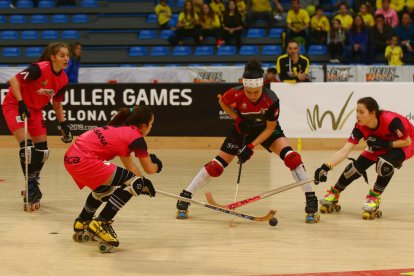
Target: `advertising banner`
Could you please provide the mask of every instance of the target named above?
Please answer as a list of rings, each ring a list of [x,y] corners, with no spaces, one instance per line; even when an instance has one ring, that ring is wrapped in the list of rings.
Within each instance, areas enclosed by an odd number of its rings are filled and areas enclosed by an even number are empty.
[[[230,88],[239,84],[119,84],[115,85],[107,84],[86,84],[69,86],[63,103],[66,117],[74,134],[78,135],[92,128],[105,125],[120,107],[138,105],[142,104],[151,106],[155,114],[155,120],[151,135],[156,136],[225,136],[232,122],[229,116],[222,111],[218,103],[218,95],[223,93]],[[49,134],[58,135],[57,124],[54,112],[50,104],[45,108],[44,117]],[[0,119],[0,135],[6,135],[10,134],[1,112]],[[1,84],[0,89],[1,102],[2,104],[9,87]]]
[[[280,117],[279,121],[282,128],[288,137],[316,138],[348,138],[356,122],[356,114],[355,110],[358,99],[369,96],[374,98],[378,103],[381,109],[391,110],[405,116],[414,124],[414,108],[412,103],[414,102],[413,84],[411,83],[339,83],[300,83],[295,85],[289,84],[272,84],[272,90],[275,90],[280,100]]]

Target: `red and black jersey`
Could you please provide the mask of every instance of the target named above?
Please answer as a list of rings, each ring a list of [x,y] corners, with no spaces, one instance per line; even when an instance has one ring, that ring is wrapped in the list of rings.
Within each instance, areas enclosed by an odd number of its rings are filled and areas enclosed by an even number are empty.
[[[355,126],[350,137],[348,138],[348,142],[354,144],[358,144],[362,137],[365,141],[368,137],[372,136],[388,141],[402,140],[407,138],[409,136],[414,141],[414,126],[410,123],[408,119],[401,115],[397,113],[383,110],[380,114],[378,118],[378,124],[375,129],[371,129],[366,126],[359,125],[358,122]]]
[[[20,85],[20,89],[23,100],[28,108],[36,110],[41,109],[50,102],[53,97],[53,101],[59,102],[63,101],[68,82],[68,78],[66,74],[63,70],[58,73],[54,72],[52,66],[51,62],[47,61],[32,63],[29,67],[19,73],[15,76]],[[7,100],[12,100],[16,101],[12,93],[12,88],[10,87],[6,97],[12,97]]]
[[[245,95],[243,86],[238,86],[231,88],[225,92],[221,99],[223,103],[234,108],[240,117],[241,117],[248,122],[250,126],[254,127],[263,128],[266,126],[266,121],[277,121],[279,116],[279,100],[275,92],[267,88],[263,87],[262,97],[255,103],[251,102]]]

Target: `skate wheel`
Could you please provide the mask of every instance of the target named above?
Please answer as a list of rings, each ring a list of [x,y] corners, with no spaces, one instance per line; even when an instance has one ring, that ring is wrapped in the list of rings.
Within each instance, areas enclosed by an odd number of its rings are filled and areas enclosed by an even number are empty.
[[[99,245],[99,251],[102,253],[108,253],[112,251],[113,248],[114,247],[103,242],[100,242]]]
[[[362,214],[362,218],[365,220],[373,219],[371,217],[371,214],[368,212],[363,212]]]
[[[72,235],[72,239],[76,242],[82,242],[82,232],[76,232]]]
[[[326,206],[322,205],[320,207],[320,212],[322,213],[326,213],[327,211],[327,210]]]
[[[341,206],[339,205],[335,205],[335,210],[336,212],[340,212],[341,210]]]
[[[308,223],[313,223],[314,221],[314,219],[312,215],[310,214],[306,214],[305,217],[305,222]]]
[[[91,233],[87,232],[84,232],[82,236],[82,240],[85,242],[88,242],[92,240],[93,239],[93,235],[92,237]]]
[[[316,213],[315,215],[314,213],[314,223],[318,223],[320,220],[320,214]]]
[[[179,219],[188,219],[188,213],[186,211],[178,210],[177,213],[176,218]]]
[[[328,206],[327,208],[327,212],[330,213],[332,213],[334,208],[332,206]]]
[[[375,212],[376,219],[377,218],[381,218],[382,216],[382,211],[378,210]]]

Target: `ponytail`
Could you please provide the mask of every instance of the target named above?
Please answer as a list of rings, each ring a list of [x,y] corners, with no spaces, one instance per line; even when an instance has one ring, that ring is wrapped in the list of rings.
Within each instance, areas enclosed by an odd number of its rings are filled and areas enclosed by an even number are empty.
[[[147,106],[137,106],[129,108],[125,107],[119,109],[117,114],[112,118],[108,124],[110,126],[125,126],[132,125],[138,127],[142,125],[148,125],[151,121],[154,115],[152,110]]]

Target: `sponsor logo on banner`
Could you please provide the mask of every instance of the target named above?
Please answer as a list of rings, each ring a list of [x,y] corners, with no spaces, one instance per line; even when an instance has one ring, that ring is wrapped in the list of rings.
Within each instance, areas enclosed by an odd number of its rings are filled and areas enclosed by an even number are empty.
[[[223,78],[223,73],[221,72],[199,72],[197,76],[193,81],[195,82],[193,83],[224,83],[225,81]]]
[[[350,74],[351,67],[328,67],[327,74],[327,81],[338,82],[346,82],[353,78],[354,76]]]
[[[369,82],[393,81],[397,78],[400,78],[400,76],[396,74],[396,67],[375,66],[369,68],[369,72],[366,75],[366,81]]]
[[[324,121],[331,119],[332,130],[336,131],[337,130],[341,130],[344,125],[348,119],[355,109],[353,108],[350,109],[348,106],[350,100],[355,92],[352,92],[345,101],[339,113],[336,118],[334,111],[328,110],[320,114],[319,105],[315,105],[312,114],[309,108],[306,110],[307,115],[307,120],[309,127],[313,132],[321,128],[322,128]]]

